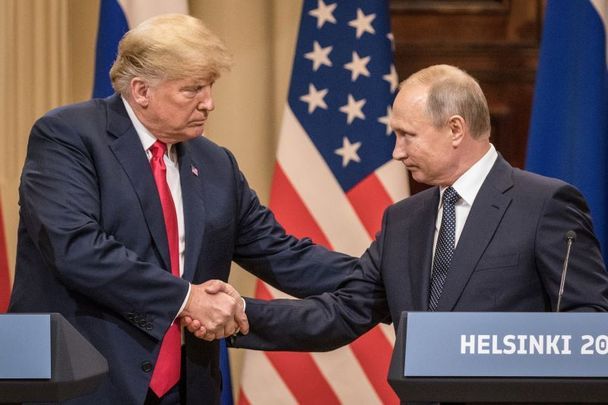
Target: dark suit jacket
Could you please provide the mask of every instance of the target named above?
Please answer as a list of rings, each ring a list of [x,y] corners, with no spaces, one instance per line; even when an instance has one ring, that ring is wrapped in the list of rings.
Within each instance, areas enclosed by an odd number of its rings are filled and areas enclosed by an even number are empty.
[[[550,311],[555,310],[566,246],[565,233],[573,229],[577,235],[571,255],[566,287],[561,306],[562,310],[608,311],[608,277],[592,227],[587,205],[579,192],[566,183],[513,168],[499,156],[476,197],[456,248],[438,307],[438,311]],[[279,300],[268,303],[250,299],[246,307],[252,329],[250,335],[234,339],[232,343],[238,347],[272,350],[316,351],[333,349],[350,342],[379,322],[397,322],[402,311],[426,311],[428,306],[433,239],[440,191],[435,187],[419,193],[389,207],[385,212],[381,232],[360,260],[360,267],[334,294],[325,294],[300,301]]]
[[[145,152],[120,98],[116,95],[103,100],[93,100],[51,111],[37,122],[32,129],[20,187],[20,218],[16,272],[9,310],[13,312],[60,312],[109,360],[110,377],[96,393],[73,401],[85,404],[135,404],[143,402],[163,335],[181,307],[187,292],[188,282],[201,283],[210,279],[228,280],[231,259],[276,287],[299,297],[334,289],[354,267],[355,259],[328,251],[311,243],[288,236],[248,186],[232,154],[202,137],[177,145],[185,222],[186,248],[183,279],[173,277],[168,270],[169,258],[161,205]],[[208,343],[185,333],[186,373],[188,403],[218,403],[221,381],[217,342]]]

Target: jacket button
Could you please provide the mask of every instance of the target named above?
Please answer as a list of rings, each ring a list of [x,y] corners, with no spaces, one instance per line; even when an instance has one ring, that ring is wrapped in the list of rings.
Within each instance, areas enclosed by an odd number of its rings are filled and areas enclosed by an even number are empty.
[[[153,369],[153,364],[148,361],[143,361],[141,364],[141,368],[143,372],[148,373],[152,371]]]

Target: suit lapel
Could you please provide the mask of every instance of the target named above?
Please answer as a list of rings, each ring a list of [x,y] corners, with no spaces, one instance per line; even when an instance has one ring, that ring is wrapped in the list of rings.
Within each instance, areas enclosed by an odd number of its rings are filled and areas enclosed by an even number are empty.
[[[161,204],[148,160],[139,138],[130,120],[120,97],[115,95],[108,99],[108,131],[115,139],[110,144],[110,148],[127,175],[138,197],[149,231],[160,254],[165,268],[170,269],[168,245]]]
[[[408,272],[411,281],[413,302],[416,306],[415,310],[426,310],[428,306],[428,293],[430,286],[430,275],[432,259],[432,250],[439,195],[438,187],[428,192],[428,197],[421,201],[417,210],[409,214],[413,218],[411,224],[408,229],[408,237],[412,248],[409,252],[404,249],[399,249],[410,258],[403,258],[404,263],[410,262]]]
[[[186,143],[178,144],[178,157],[179,161],[185,229],[185,238],[186,244],[184,270],[183,278],[187,280],[192,281],[202,246],[202,242],[205,229],[204,222],[206,211],[203,196],[203,186],[205,183],[205,169],[201,162],[197,162],[192,155],[190,146]]]
[[[438,311],[449,311],[453,310],[473,271],[494,234],[511,202],[511,198],[504,195],[505,191],[513,186],[511,176],[512,168],[500,155],[486,178],[474,202],[457,245],[438,306]]]

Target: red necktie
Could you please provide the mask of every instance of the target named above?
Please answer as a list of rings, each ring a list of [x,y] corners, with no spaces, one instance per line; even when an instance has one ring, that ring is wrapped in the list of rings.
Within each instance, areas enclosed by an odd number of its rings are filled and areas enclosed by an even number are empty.
[[[150,162],[153,174],[160,198],[169,248],[171,267],[171,272],[174,276],[179,277],[179,247],[177,217],[174,202],[166,178],[166,166],[164,160],[164,155],[167,149],[167,145],[157,140],[150,148],[152,155]],[[150,384],[150,389],[160,398],[180,380],[181,353],[181,332],[178,322],[174,322],[167,331],[163,339],[159,355]]]

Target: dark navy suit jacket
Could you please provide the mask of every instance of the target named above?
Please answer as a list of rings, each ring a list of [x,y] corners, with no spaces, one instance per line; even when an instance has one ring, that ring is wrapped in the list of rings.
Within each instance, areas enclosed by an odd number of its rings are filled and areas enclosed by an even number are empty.
[[[577,235],[573,248],[561,310],[608,311],[608,277],[592,227],[588,208],[581,194],[573,187],[563,182],[513,168],[499,155],[476,197],[457,245],[438,307],[438,311],[550,311],[555,310],[566,248],[565,234],[572,229]],[[361,259],[359,269],[334,293],[321,295],[304,300],[277,300],[269,303],[249,299],[246,310],[252,327],[250,335],[233,339],[234,346],[256,349],[310,351],[329,350],[350,342],[379,322],[393,322],[396,329],[401,311],[426,311],[428,304],[434,231],[439,200],[439,189],[435,187],[419,193],[389,207],[385,212],[381,231]]]
[[[210,279],[228,280],[231,259],[276,287],[296,296],[304,296],[334,289],[354,268],[355,260],[287,235],[249,187],[231,153],[202,137],[177,145],[184,214],[186,246],[183,280],[168,273],[169,257],[161,205],[145,152],[120,98],[115,95],[104,100],[98,99],[53,110],[40,119],[32,129],[20,187],[20,217],[16,271],[9,312],[60,312],[109,360],[110,377],[96,393],[73,401],[85,404],[130,404],[143,403],[163,336],[185,299],[189,282],[200,283]],[[209,343],[185,334],[187,403],[218,403],[221,381],[217,342]]]

